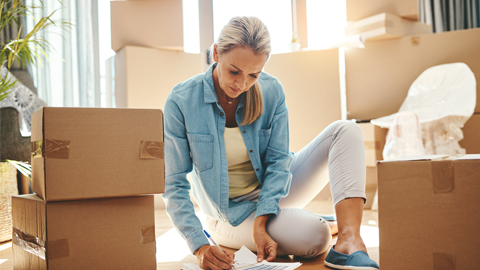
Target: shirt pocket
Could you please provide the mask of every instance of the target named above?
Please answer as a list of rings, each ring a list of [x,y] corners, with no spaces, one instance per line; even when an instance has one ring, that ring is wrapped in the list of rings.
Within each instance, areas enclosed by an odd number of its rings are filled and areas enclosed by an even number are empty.
[[[259,149],[261,157],[263,158],[267,149],[268,144],[271,136],[271,128],[269,129],[260,129],[259,132]]]
[[[192,159],[192,161],[197,170],[200,172],[211,169],[213,167],[213,163],[214,139],[213,135],[193,134],[187,134],[188,142],[189,142]]]

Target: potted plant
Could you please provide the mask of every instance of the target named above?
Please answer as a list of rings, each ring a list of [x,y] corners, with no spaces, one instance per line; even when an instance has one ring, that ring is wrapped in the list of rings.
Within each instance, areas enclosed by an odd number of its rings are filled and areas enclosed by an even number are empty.
[[[27,64],[35,65],[40,60],[42,55],[48,59],[47,52],[51,46],[47,40],[43,38],[41,34],[44,29],[51,26],[55,26],[65,28],[69,28],[72,24],[62,21],[53,21],[51,18],[55,11],[49,15],[38,19],[33,28],[24,36],[20,36],[24,27],[21,23],[19,18],[33,18],[32,8],[42,8],[42,6],[34,6],[28,7],[23,4],[21,0],[2,0],[0,3],[0,32],[16,24],[19,30],[17,36],[0,44],[0,62],[1,66],[0,79],[0,101],[6,99],[17,82],[13,75],[10,74],[10,70],[15,62],[24,69]],[[28,163],[5,159],[0,164],[0,242],[10,240],[12,235],[11,230],[11,195],[18,195],[17,184],[17,170],[21,173],[25,175],[31,180],[31,168]]]
[[[298,41],[297,33],[295,31],[292,35],[292,39],[291,41],[290,48],[292,52],[299,51],[301,46],[301,45]]]

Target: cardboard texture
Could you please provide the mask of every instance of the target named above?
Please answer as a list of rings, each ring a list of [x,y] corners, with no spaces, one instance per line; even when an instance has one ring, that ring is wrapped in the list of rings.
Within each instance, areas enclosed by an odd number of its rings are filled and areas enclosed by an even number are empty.
[[[111,46],[113,50],[117,52],[127,45],[132,45],[183,51],[183,14],[182,1],[172,0],[164,0],[160,1],[110,1],[111,15]]]
[[[132,46],[128,46],[119,51],[115,56],[115,92],[116,106],[120,108],[156,108],[163,109],[166,100],[175,85],[205,71],[203,67],[201,54],[192,54],[188,53]]]
[[[466,149],[466,154],[480,154],[480,113],[476,113],[466,122],[463,129],[462,129],[464,137],[459,143],[461,147]]]
[[[480,264],[480,258],[477,254],[480,238],[478,209],[480,209],[480,181],[480,155],[467,155],[462,157],[434,156],[427,156],[418,160],[382,161],[377,164],[378,170],[378,187],[380,247],[380,263],[383,269],[453,269],[457,270],[472,269],[477,269]]]
[[[320,134],[320,132],[333,122],[341,119],[340,90],[339,63],[338,49],[314,51],[305,51],[282,54],[273,54],[265,66],[265,72],[277,77],[283,86],[286,94],[286,100],[289,111],[290,145],[290,150],[294,152],[298,152]]]
[[[365,151],[366,159],[366,167],[376,167],[377,160],[383,160],[383,151],[386,141],[386,137],[389,129],[381,128],[370,123],[358,123],[361,130],[364,142]]]
[[[345,51],[346,71],[347,108],[349,119],[373,119],[389,115],[397,112],[404,100],[412,83],[427,68],[438,65],[458,62],[462,62],[468,65],[475,75],[478,82],[480,75],[480,51],[477,46],[480,42],[480,29],[470,29],[436,34],[422,35],[391,40],[369,42],[364,49],[351,48]],[[480,83],[477,83],[477,104],[475,111],[480,113]]]
[[[346,0],[347,18],[348,22],[360,20],[380,13],[386,12],[397,15],[404,18],[416,21],[418,18],[418,5],[417,0]]]
[[[45,202],[34,194],[12,196],[13,222],[13,227],[31,238],[21,239],[12,245],[14,269],[62,269],[156,269],[156,258],[154,204],[153,196],[145,196],[61,202]],[[37,242],[34,246],[43,245],[46,260],[27,251],[20,246],[23,241],[30,243]],[[40,241],[35,241],[36,236]]]
[[[364,209],[371,209],[372,204],[377,190],[377,170],[376,166],[374,167],[367,167],[366,170],[366,186],[365,191],[367,199],[367,200],[364,205]]]
[[[32,159],[33,191],[46,201],[58,201],[97,198],[132,196],[146,194],[164,193],[165,172],[163,154],[163,114],[161,110],[133,109],[89,108],[65,108],[45,107],[32,114],[32,133],[31,138],[32,144],[42,139],[45,146],[42,153],[36,153]],[[59,146],[58,141],[69,142],[68,146]]]
[[[345,35],[347,36],[360,35],[367,41],[394,39],[406,36],[425,34],[432,33],[432,27],[433,26],[401,18],[399,16],[388,13],[382,13],[350,23],[345,29]]]

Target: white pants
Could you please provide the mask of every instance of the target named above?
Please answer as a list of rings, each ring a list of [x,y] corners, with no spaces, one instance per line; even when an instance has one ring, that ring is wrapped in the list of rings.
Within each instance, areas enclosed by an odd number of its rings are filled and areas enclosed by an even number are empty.
[[[293,176],[289,194],[280,200],[280,209],[276,217],[270,218],[266,226],[267,231],[274,241],[278,243],[277,255],[293,255],[307,257],[315,257],[326,251],[331,240],[331,232],[327,223],[320,217],[303,209],[327,184],[330,177],[330,183],[333,200],[335,205],[343,199],[357,197],[366,199],[365,193],[366,167],[363,139],[359,126],[351,121],[336,121],[323,130],[316,138],[300,151],[294,155],[291,168]],[[257,251],[252,237],[255,212],[242,223],[236,227],[224,222],[207,217],[207,226],[213,237],[218,243],[224,246],[237,249],[244,245],[253,251]]]

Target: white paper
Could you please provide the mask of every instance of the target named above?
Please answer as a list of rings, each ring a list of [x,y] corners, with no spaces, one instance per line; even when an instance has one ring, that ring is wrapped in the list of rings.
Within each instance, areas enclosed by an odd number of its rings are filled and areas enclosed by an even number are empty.
[[[257,264],[257,256],[246,247],[242,246],[235,254],[235,260],[234,265],[236,270],[292,270],[297,268],[303,264],[298,262],[292,263],[283,263],[271,262],[263,261]],[[185,263],[183,270],[202,270],[197,263]]]

